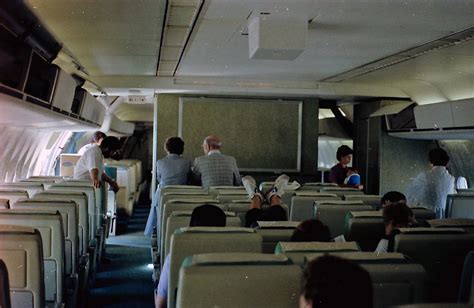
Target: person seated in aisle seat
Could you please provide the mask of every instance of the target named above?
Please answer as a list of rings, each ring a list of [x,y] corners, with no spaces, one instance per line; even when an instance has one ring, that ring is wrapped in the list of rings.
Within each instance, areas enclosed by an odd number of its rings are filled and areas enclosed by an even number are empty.
[[[100,146],[103,139],[107,137],[106,134],[100,131],[96,131],[91,137],[89,143],[80,148],[77,154],[82,155],[89,149],[94,146]]]
[[[340,307],[369,308],[373,308],[373,295],[372,282],[369,273],[358,265],[348,260],[327,254],[308,263],[304,269],[303,278],[303,285],[302,292],[299,303],[299,308],[331,308]]]
[[[447,195],[456,193],[455,186],[455,179],[448,171],[446,167],[449,162],[449,157],[446,151],[440,148],[436,148],[429,152],[428,157],[430,165],[430,169],[419,174],[416,177],[407,190],[407,200],[409,205],[414,206],[422,206],[432,209],[436,214],[436,218],[444,218],[444,214],[446,206]]]
[[[192,213],[190,222],[189,227],[226,227],[226,216],[223,210],[216,206],[208,204],[204,204],[195,208]],[[163,308],[167,306],[168,289],[168,285],[170,266],[170,253],[166,257],[160,276],[158,285],[155,289],[155,308]]]
[[[144,235],[151,236],[153,232],[153,228],[156,227],[158,232],[160,226],[157,226],[158,219],[160,214],[160,205],[161,189],[168,185],[183,185],[188,184],[191,174],[191,161],[182,157],[185,143],[180,137],[171,137],[166,139],[164,146],[167,156],[157,161],[156,166],[156,176],[158,184],[159,184],[154,195],[144,233]]]
[[[364,185],[360,185],[360,176],[359,178],[359,182],[357,185],[353,185],[345,184],[345,180],[348,175],[349,168],[348,167],[352,159],[353,150],[347,145],[343,145],[338,148],[336,153],[336,157],[339,163],[333,166],[330,170],[329,181],[338,185],[342,187],[353,187],[362,190]]]
[[[100,146],[95,145],[84,152],[74,168],[74,179],[83,180],[91,180],[95,188],[101,188],[101,180],[109,183],[114,191],[116,193],[119,189],[117,183],[108,177],[104,172],[104,166],[103,159],[106,158],[121,159],[120,148],[121,147],[120,142],[116,137],[110,137],[110,136],[103,139]]]
[[[284,221],[288,220],[286,212],[281,205],[281,197],[288,183],[289,178],[286,174],[282,174],[276,179],[273,187],[265,194],[258,189],[254,178],[250,176],[244,176],[242,179],[243,184],[248,194],[251,201],[250,210],[246,212],[245,223],[246,227],[254,227],[257,225],[257,221]],[[264,202],[269,203],[269,208],[265,209],[261,209]]]
[[[405,195],[400,192],[396,191],[390,191],[383,195],[380,206],[379,205],[378,210],[381,209],[390,204],[395,203],[401,202],[406,204],[406,199]]]
[[[330,231],[328,226],[324,224],[320,221],[316,219],[310,219],[300,223],[296,228],[293,233],[291,239],[292,242],[330,242],[331,240]]]
[[[377,253],[384,253],[393,251],[393,247],[389,247],[390,242],[393,238],[394,235],[392,231],[397,228],[401,228],[410,227],[412,222],[414,219],[412,210],[407,206],[405,202],[401,201],[393,203],[387,204],[383,209],[383,219],[385,227],[385,233],[384,237],[380,240],[375,251]]]
[[[207,189],[211,186],[241,186],[241,179],[235,158],[234,157],[225,155],[220,152],[222,146],[222,142],[218,136],[207,136],[203,142],[203,150],[206,155],[198,157],[194,160],[193,169],[193,175],[194,181],[205,189]]]

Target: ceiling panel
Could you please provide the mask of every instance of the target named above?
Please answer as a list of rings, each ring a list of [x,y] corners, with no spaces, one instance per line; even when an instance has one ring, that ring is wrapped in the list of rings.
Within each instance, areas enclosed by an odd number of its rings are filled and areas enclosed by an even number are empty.
[[[347,1],[342,0],[312,1],[285,1],[253,0],[227,1],[209,0],[205,9],[202,13],[191,43],[177,72],[177,76],[207,76],[220,77],[225,76],[289,80],[321,80],[384,57],[430,41],[468,27],[473,24],[474,1],[433,0],[429,1],[391,1],[387,0]],[[309,19],[315,19],[308,31],[307,45],[303,53],[294,61],[249,60],[248,55],[248,37],[240,34],[246,30],[247,18],[251,12],[263,12],[274,13],[289,12],[304,15]]]

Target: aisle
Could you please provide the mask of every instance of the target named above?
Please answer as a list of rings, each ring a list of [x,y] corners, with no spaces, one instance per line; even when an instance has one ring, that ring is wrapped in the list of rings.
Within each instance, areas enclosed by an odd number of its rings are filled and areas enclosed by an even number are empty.
[[[107,264],[102,264],[101,270],[98,272],[94,288],[90,291],[88,307],[108,307],[112,308],[133,307],[138,307],[142,308],[153,307],[153,286],[151,278],[152,270],[146,267],[151,262],[150,251],[150,243],[148,237],[143,236],[143,232],[145,225],[149,207],[137,207],[133,217],[129,220],[127,234],[111,237],[107,241],[107,257],[111,262]]]

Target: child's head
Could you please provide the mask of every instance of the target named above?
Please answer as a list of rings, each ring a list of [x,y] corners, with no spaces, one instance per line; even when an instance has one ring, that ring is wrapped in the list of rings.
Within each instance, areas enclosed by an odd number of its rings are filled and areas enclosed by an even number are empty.
[[[360,185],[360,176],[355,168],[348,168],[347,175],[347,176],[344,182],[347,185],[356,186]]]
[[[349,168],[351,167],[347,168],[347,172],[346,176],[349,176],[353,174],[358,174],[358,173],[357,169],[353,168]]]

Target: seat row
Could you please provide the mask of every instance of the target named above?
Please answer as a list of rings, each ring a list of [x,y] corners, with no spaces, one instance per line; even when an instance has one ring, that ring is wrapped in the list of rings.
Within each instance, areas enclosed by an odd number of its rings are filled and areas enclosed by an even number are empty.
[[[255,306],[293,307],[295,298],[287,295],[299,289],[302,267],[304,263],[325,253],[335,254],[358,263],[368,271],[373,280],[375,307],[386,307],[397,304],[406,304],[433,300],[453,302],[457,299],[460,276],[465,256],[474,248],[474,235],[467,233],[462,229],[402,229],[395,239],[395,253],[379,254],[359,251],[359,247],[356,242],[307,243],[279,242],[275,250],[275,256],[268,254],[262,254],[264,236],[255,229],[236,227],[190,227],[177,229],[171,238],[168,307],[188,307],[192,306],[204,307],[218,305],[229,307],[252,306],[249,301],[254,301]],[[210,253],[227,253],[221,256],[197,255]],[[277,276],[278,271],[285,273],[281,278]],[[271,265],[276,266],[274,273],[271,267],[265,267]],[[261,292],[264,287],[270,288],[265,292]],[[284,299],[277,295],[284,294]],[[281,266],[287,266],[283,271]],[[258,285],[257,290],[253,290]]]
[[[106,195],[102,190],[93,188],[90,182],[66,180],[59,178],[44,178],[36,177],[20,182],[0,184],[0,196],[3,200],[0,204],[5,204],[4,209],[0,210],[0,238],[0,258],[4,260],[9,270],[13,271],[9,277],[26,277],[25,279],[37,280],[39,275],[43,283],[37,284],[20,282],[10,284],[13,307],[30,307],[29,303],[33,303],[33,307],[56,306],[66,303],[70,305],[82,305],[88,286],[93,280],[105,248],[105,239],[107,234]],[[38,262],[42,266],[30,267],[30,262]],[[28,242],[34,246],[21,245]]]

